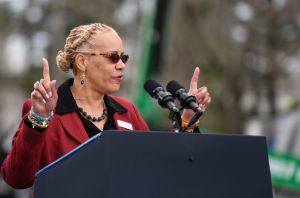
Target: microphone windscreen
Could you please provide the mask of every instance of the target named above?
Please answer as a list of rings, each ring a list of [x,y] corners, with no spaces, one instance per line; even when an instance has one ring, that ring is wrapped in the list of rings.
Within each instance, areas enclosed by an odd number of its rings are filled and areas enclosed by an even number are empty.
[[[150,80],[152,79],[148,80],[144,83],[144,88],[153,98],[155,95],[154,90],[158,87],[162,87],[159,83],[154,80]]]
[[[174,81],[171,81],[168,83],[166,88],[168,92],[170,92],[173,96],[174,98],[175,96],[177,91],[182,88],[184,89],[185,88],[178,83],[179,82],[172,80]]]

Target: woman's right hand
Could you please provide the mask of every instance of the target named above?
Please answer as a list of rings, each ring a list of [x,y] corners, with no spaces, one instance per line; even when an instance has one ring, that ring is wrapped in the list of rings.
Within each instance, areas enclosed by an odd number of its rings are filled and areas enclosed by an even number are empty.
[[[41,116],[46,117],[50,116],[51,114],[55,109],[58,97],[55,85],[56,85],[56,80],[51,81],[50,77],[49,66],[48,61],[44,58],[42,59],[43,65],[43,78],[35,83],[33,92],[31,94],[32,105],[34,112]]]

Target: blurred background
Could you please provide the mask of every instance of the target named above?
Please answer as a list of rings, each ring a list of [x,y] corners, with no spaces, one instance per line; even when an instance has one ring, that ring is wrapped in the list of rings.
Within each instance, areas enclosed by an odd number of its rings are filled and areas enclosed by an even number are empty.
[[[216,133],[258,135],[266,136],[268,141],[270,164],[275,197],[290,198],[300,197],[300,81],[300,0],[227,0],[223,1],[213,0],[90,0],[0,0],[0,121],[1,163],[10,147],[11,139],[21,119],[21,109],[23,101],[30,96],[34,82],[40,79],[42,75],[41,58],[45,57],[49,60],[52,79],[56,79],[59,84],[71,76],[58,70],[55,63],[56,53],[64,47],[65,39],[71,28],[78,25],[96,22],[104,23],[114,27],[123,39],[126,52],[131,56],[126,69],[126,78],[118,95],[133,101],[153,130],[167,130],[172,128],[167,110],[161,108],[142,88],[146,79],[155,79],[164,86],[171,80],[176,80],[187,89],[195,67],[199,66],[201,70],[199,86],[207,86],[213,100],[201,120],[201,130],[205,133]],[[31,189],[21,190],[13,190],[0,179],[0,197],[28,198]]]

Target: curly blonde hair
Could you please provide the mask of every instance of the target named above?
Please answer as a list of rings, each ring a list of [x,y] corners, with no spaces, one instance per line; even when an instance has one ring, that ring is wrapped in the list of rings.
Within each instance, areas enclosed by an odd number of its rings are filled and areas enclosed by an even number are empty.
[[[59,69],[65,72],[69,72],[69,70],[73,70],[74,74],[76,74],[75,59],[76,54],[77,54],[76,50],[87,42],[90,37],[98,32],[102,32],[113,31],[115,30],[111,27],[107,25],[99,23],[91,23],[93,24],[85,25],[81,25],[76,27],[71,30],[67,38],[66,39],[66,43],[63,50],[58,51],[58,53],[56,57],[56,63]]]

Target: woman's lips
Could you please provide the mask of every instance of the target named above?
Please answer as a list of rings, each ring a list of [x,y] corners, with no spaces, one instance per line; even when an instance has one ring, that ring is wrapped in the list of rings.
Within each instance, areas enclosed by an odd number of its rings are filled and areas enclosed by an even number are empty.
[[[114,76],[111,78],[119,83],[121,83],[121,82],[123,79],[123,75],[118,75],[120,76]]]

